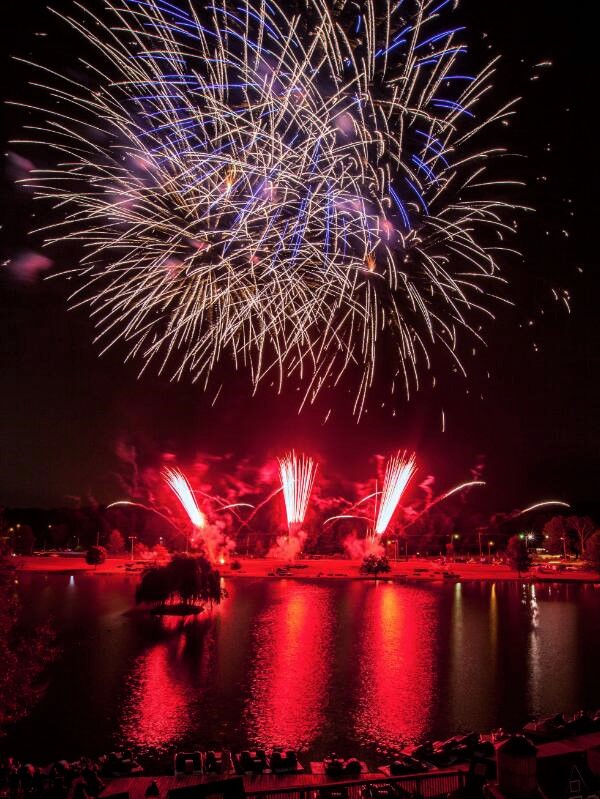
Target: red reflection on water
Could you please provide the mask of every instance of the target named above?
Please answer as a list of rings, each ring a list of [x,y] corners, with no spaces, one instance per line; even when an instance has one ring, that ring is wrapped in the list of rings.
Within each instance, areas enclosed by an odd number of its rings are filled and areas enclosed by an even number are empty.
[[[188,697],[186,696],[185,683],[178,679],[173,662],[173,656],[177,657],[177,652],[169,652],[173,643],[159,643],[146,652],[137,660],[128,685],[129,695],[123,714],[121,733],[124,740],[141,750],[149,748],[164,749],[185,731],[188,723],[187,716]]]
[[[249,697],[246,708],[248,734],[255,744],[267,749],[279,745],[299,750],[307,748],[319,733],[326,716],[326,690],[330,672],[332,629],[331,592],[321,586],[281,582],[274,601],[258,619],[255,634],[256,650]]]
[[[369,588],[363,610],[364,617],[356,622],[362,626],[358,666],[360,673],[360,692],[355,720],[355,730],[360,740],[378,745],[384,749],[395,750],[408,740],[420,738],[428,730],[434,697],[435,662],[434,655],[437,622],[436,593],[427,589],[409,589],[392,584],[377,583]]]

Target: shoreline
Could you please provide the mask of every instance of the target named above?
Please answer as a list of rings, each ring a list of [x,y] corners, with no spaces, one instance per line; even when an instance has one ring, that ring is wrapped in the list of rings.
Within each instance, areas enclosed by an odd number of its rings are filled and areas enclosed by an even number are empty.
[[[390,561],[391,571],[376,576],[359,574],[360,560],[329,558],[301,560],[292,565],[285,576],[275,575],[274,570],[287,566],[284,561],[268,558],[240,558],[241,570],[232,570],[226,565],[219,567],[222,577],[229,579],[259,578],[277,580],[317,580],[321,581],[352,580],[378,580],[413,585],[427,585],[469,581],[482,581],[486,582],[513,581],[537,583],[573,583],[592,584],[600,589],[600,574],[588,569],[567,572],[541,573],[534,568],[529,572],[519,574],[504,564],[456,563],[449,562],[442,566],[439,562],[422,558],[411,558],[407,561]],[[24,556],[16,558],[14,564],[2,570],[15,574],[23,573],[56,574],[85,574],[103,576],[138,576],[146,566],[152,565],[150,561],[131,561],[129,557],[111,556],[97,568],[86,564],[84,554],[65,556]],[[453,577],[445,579],[438,575],[415,574],[415,569],[442,570],[452,573]]]

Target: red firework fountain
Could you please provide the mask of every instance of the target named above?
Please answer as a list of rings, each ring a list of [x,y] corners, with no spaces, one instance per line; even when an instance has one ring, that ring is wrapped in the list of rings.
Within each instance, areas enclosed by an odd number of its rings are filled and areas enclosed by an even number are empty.
[[[299,550],[302,543],[302,529],[315,477],[317,466],[316,462],[311,458],[302,454],[298,455],[293,451],[278,459],[279,465],[280,477],[284,499],[288,529],[288,537],[289,547],[278,541],[278,548],[287,550],[284,554],[293,558]]]
[[[410,481],[416,470],[416,459],[414,453],[409,455],[405,452],[399,452],[389,459],[386,465],[383,488],[375,523],[374,532],[375,536],[382,536],[385,532],[398,505]]]
[[[166,483],[177,497],[189,520],[194,530],[191,539],[193,543],[200,538],[202,538],[207,548],[207,553],[210,560],[214,563],[215,557],[215,553],[211,550],[210,541],[203,539],[202,532],[206,526],[206,518],[200,509],[193,491],[187,478],[179,469],[165,468],[162,473]]]

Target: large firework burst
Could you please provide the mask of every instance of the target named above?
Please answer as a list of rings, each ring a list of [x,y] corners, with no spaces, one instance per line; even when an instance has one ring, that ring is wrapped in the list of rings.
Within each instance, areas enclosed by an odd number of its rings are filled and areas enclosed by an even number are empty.
[[[323,386],[334,384],[349,366],[358,371],[356,410],[362,409],[384,341],[388,359],[391,345],[397,358],[390,372],[403,374],[407,389],[416,382],[420,365],[430,367],[430,352],[439,342],[456,358],[461,329],[477,335],[478,316],[500,278],[497,257],[512,209],[487,171],[490,160],[503,149],[476,148],[481,130],[512,113],[512,102],[487,115],[480,112],[495,70],[494,60],[473,76],[458,67],[465,49],[461,27],[443,24],[450,0],[296,0],[279,5],[271,0],[107,0],[99,18],[83,2],[65,20],[85,37],[96,53],[89,80],[78,82],[52,73],[44,123],[36,126],[35,139],[60,153],[60,164],[36,174],[38,193],[55,201],[63,218],[48,239],[77,239],[87,250],[74,272],[82,281],[72,300],[88,304],[106,347],[121,340],[132,354],[176,379],[186,374],[205,383],[223,357],[249,368],[254,387],[267,376],[280,386],[290,377],[300,379],[311,402]]]

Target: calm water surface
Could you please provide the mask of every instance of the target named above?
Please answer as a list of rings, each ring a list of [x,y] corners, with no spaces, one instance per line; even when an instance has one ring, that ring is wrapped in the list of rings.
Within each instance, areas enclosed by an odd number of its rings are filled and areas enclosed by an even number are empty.
[[[198,619],[158,618],[134,610],[135,578],[22,574],[18,580],[23,602],[32,621],[52,617],[61,635],[62,655],[51,671],[47,693],[28,718],[12,729],[2,748],[42,763],[59,757],[104,753],[129,742],[150,771],[170,767],[174,749],[283,745],[304,751],[304,760],[320,757],[333,749],[377,763],[411,739],[446,737],[459,731],[517,727],[532,715],[600,706],[600,589],[591,586],[469,583],[408,586],[384,582],[344,581],[329,583],[241,578],[228,581],[229,597],[220,608]]]

